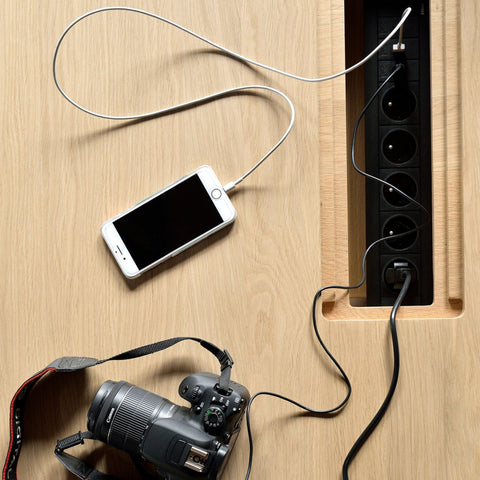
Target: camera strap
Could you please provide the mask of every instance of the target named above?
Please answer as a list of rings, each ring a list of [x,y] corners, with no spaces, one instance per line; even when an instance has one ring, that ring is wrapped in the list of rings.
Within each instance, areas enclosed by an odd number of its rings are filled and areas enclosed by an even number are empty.
[[[233,361],[227,350],[223,350],[208,341],[193,337],[175,337],[166,340],[135,348],[103,360],[87,357],[62,357],[57,359],[25,381],[19,388],[11,401],[10,412],[10,443],[2,475],[2,480],[17,480],[17,466],[24,436],[24,415],[27,397],[31,390],[38,381],[48,373],[53,372],[66,373],[75,372],[104,363],[115,360],[127,360],[144,356],[164,350],[184,340],[190,340],[195,341],[214,355],[219,361],[221,368],[221,373],[219,377],[219,389],[225,392],[229,390],[231,369],[233,365]],[[81,460],[67,454],[62,450],[81,443],[85,439],[94,437],[88,432],[74,435],[58,442],[55,452],[56,456],[72,473],[85,480],[114,480],[114,477],[98,472]]]

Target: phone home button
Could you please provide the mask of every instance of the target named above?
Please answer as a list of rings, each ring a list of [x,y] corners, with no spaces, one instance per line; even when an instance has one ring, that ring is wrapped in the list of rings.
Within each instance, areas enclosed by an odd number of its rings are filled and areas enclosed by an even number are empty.
[[[213,199],[219,199],[222,195],[222,193],[220,189],[216,188],[211,191],[211,195]]]

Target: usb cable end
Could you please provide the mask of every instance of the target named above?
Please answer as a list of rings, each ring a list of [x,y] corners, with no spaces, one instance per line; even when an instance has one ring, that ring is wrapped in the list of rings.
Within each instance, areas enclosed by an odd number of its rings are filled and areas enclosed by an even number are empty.
[[[228,193],[236,187],[236,183],[233,181],[232,181],[223,186],[225,193]]]

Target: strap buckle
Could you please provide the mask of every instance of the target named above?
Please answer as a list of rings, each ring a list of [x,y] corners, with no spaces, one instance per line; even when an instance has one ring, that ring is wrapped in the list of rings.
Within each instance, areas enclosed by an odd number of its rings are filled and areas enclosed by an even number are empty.
[[[57,440],[56,451],[62,452],[63,451],[77,445],[84,444],[84,439],[86,436],[84,432],[83,434],[80,430],[79,432],[75,434],[65,438],[61,440]]]
[[[233,359],[227,350],[224,350],[218,358],[219,361],[221,365],[221,371],[225,370],[227,368],[232,368],[232,367],[234,363]]]

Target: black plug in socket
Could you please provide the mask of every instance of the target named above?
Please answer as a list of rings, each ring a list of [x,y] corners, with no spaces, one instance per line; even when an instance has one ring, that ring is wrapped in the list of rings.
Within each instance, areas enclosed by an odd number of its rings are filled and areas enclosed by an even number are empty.
[[[416,277],[416,269],[406,261],[395,261],[392,266],[388,267],[385,272],[385,283],[389,286],[394,290],[400,290],[402,287],[407,275],[407,272],[410,272],[411,276],[411,284],[415,283]]]

